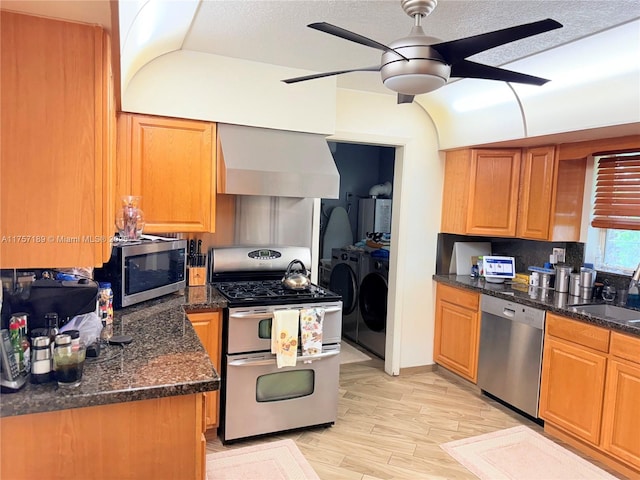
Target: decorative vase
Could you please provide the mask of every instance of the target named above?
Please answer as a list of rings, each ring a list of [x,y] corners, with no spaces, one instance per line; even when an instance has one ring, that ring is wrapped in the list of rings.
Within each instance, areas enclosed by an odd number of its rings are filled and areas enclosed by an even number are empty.
[[[120,234],[121,239],[126,241],[133,240],[139,240],[140,238],[145,224],[143,211],[138,207],[141,197],[129,195],[122,197],[122,207],[116,214],[115,224]]]

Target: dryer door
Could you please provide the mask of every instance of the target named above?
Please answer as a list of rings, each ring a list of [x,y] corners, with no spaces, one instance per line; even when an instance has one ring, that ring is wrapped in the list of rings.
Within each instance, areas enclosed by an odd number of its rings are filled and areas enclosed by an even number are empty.
[[[330,290],[342,296],[343,308],[343,315],[348,315],[354,312],[357,306],[357,279],[354,271],[347,263],[338,263],[332,268],[329,283],[329,290]]]
[[[363,280],[360,286],[359,300],[360,312],[362,319],[367,327],[374,332],[384,332],[386,327],[388,285],[383,276],[377,273],[369,273]]]

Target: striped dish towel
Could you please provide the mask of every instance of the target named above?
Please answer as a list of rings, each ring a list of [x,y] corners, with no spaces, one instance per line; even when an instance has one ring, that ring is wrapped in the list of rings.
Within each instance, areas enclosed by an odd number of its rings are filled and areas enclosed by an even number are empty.
[[[324,308],[309,308],[300,310],[301,345],[302,349],[302,356],[316,355],[322,352],[322,335],[323,321],[325,312]]]
[[[271,338],[271,352],[276,355],[277,367],[280,368],[287,366],[295,366],[297,357],[299,317],[299,310],[276,310],[273,315]]]

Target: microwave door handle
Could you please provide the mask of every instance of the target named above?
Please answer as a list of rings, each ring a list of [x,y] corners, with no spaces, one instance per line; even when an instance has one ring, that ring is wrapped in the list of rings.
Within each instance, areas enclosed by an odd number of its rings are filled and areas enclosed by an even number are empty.
[[[239,366],[243,367],[256,366],[273,365],[276,361],[275,357],[267,359],[260,359],[256,360],[246,359],[237,360],[229,362],[228,366]],[[340,351],[336,350],[316,355],[308,356],[298,356],[296,360],[298,362],[315,361],[339,355]]]

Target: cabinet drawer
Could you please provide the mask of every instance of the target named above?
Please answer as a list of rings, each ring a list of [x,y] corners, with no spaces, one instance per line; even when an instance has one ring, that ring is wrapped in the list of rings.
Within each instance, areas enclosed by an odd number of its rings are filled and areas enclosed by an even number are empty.
[[[477,311],[479,304],[479,294],[474,292],[438,283],[437,286],[437,295],[438,299],[444,301],[458,305],[462,307]]]
[[[611,340],[610,351],[612,355],[640,364],[640,338],[634,337],[616,332],[611,332]]]
[[[609,338],[610,334],[609,330],[591,325],[586,323],[558,316],[554,314],[548,313],[546,319],[546,330],[548,334],[580,345],[586,346],[605,353],[609,351]]]

